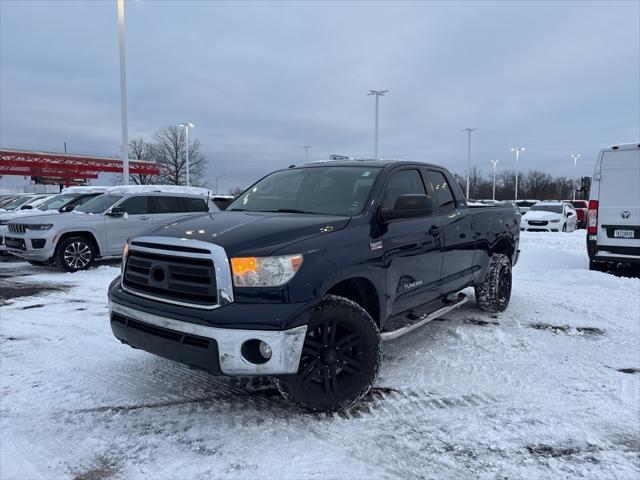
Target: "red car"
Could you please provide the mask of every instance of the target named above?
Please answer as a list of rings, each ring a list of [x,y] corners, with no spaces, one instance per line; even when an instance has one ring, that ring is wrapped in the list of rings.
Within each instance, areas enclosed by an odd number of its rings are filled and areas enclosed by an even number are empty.
[[[573,205],[576,211],[577,217],[577,228],[586,228],[587,217],[588,207],[588,200],[564,200],[562,201],[567,202]]]

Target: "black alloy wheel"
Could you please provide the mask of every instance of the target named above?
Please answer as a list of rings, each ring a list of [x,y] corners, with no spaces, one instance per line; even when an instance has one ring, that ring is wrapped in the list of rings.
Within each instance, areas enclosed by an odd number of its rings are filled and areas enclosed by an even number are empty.
[[[349,407],[361,399],[370,389],[377,375],[380,362],[381,340],[377,325],[366,311],[355,303],[345,298],[329,295],[322,299],[308,326],[297,375],[278,378],[276,383],[284,396],[292,399],[305,409],[312,411],[333,411]]]

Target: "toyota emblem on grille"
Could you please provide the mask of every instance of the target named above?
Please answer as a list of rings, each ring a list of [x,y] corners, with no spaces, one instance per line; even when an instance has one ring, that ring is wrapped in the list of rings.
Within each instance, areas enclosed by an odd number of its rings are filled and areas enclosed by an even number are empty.
[[[164,283],[168,276],[168,272],[167,272],[165,267],[161,265],[154,264],[151,268],[149,274],[149,279],[150,283],[155,284],[160,284]]]
[[[627,219],[630,218],[631,212],[627,210],[622,210],[620,214],[623,219]]]

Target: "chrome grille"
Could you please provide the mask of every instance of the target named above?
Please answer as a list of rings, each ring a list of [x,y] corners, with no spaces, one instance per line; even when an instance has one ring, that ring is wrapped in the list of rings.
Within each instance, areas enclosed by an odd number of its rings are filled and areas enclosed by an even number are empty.
[[[136,295],[164,302],[206,309],[213,309],[233,301],[231,274],[228,259],[222,247],[197,240],[182,241],[178,239],[162,237],[138,237],[131,242],[123,268],[122,285],[124,290]]]
[[[15,233],[24,234],[26,231],[26,225],[22,224],[15,224],[9,223],[8,226],[9,231]]]

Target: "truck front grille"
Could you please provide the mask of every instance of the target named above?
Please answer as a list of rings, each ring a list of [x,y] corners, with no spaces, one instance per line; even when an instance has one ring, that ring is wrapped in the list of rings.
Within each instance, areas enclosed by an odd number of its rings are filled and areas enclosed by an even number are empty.
[[[178,256],[174,256],[169,252],[165,254],[152,253],[131,249],[128,254],[123,276],[123,286],[127,289],[173,303],[190,304],[201,306],[214,306],[218,303],[216,279],[213,260],[209,259]]]
[[[8,224],[8,230],[11,232],[15,233],[24,234],[26,231],[26,225],[22,224],[10,224],[12,223]]]

